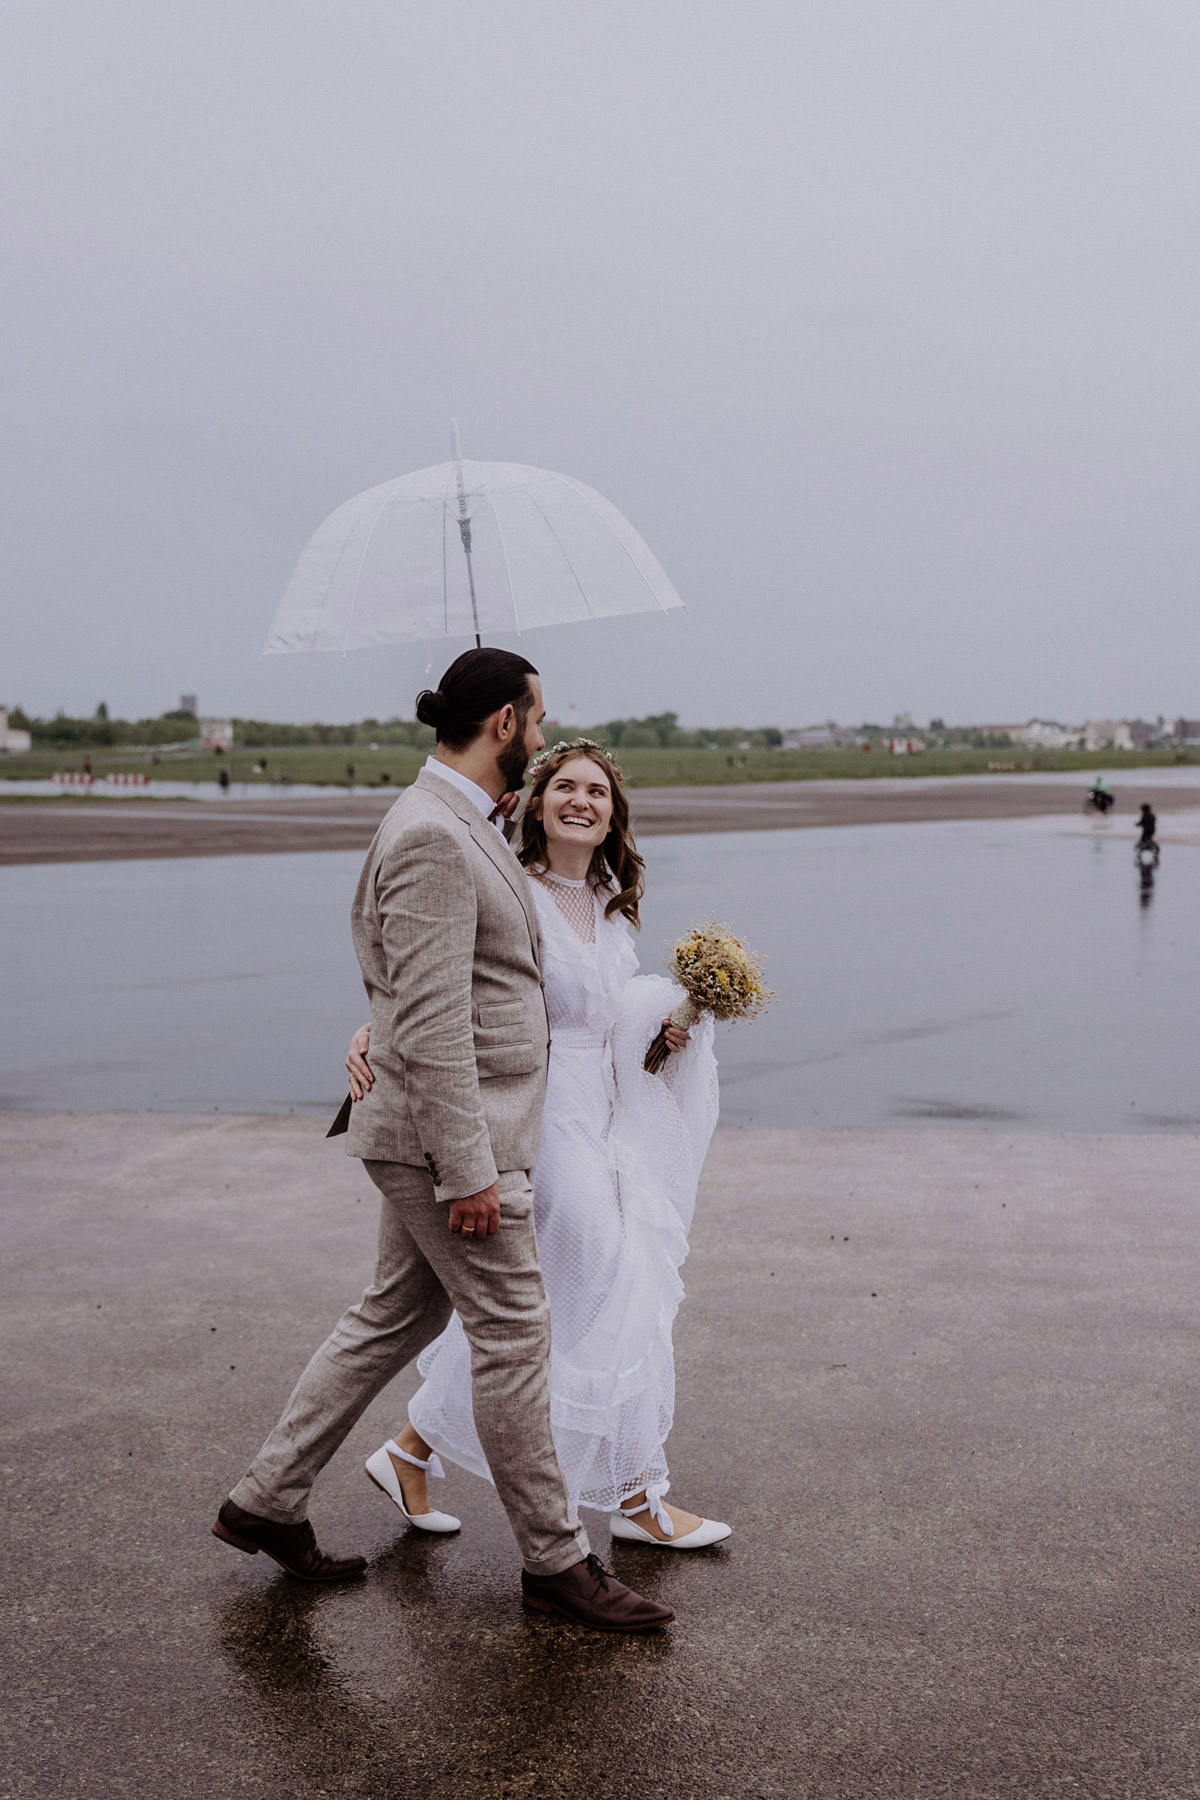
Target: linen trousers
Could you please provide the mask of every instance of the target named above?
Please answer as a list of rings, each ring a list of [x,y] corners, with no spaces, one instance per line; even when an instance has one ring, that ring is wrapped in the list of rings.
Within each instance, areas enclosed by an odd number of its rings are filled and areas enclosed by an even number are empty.
[[[569,1498],[556,1455],[550,1420],[550,1316],[537,1253],[530,1183],[526,1171],[500,1174],[500,1230],[491,1237],[451,1234],[445,1204],[435,1200],[432,1178],[424,1167],[364,1159],[364,1168],[382,1196],[377,1266],[373,1283],[344,1316],[307,1364],[277,1424],[231,1497],[248,1511],[284,1524],[303,1521],[312,1484],[374,1397],[442,1331],[456,1309],[471,1347],[473,1407],[478,1436],[528,1572],[542,1575],[559,1573],[588,1555],[589,1542]]]

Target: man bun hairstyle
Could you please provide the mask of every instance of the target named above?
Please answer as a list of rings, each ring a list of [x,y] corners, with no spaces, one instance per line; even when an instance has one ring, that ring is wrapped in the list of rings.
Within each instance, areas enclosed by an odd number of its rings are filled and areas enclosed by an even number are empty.
[[[418,695],[416,703],[416,716],[419,721],[437,730],[446,720],[449,710],[444,694],[439,690],[431,690],[425,689]]]
[[[436,690],[423,690],[416,699],[416,719],[436,730],[437,742],[455,750],[465,749],[478,737],[485,721],[508,704],[513,706],[523,727],[532,698],[528,678],[539,673],[527,659],[509,651],[488,647],[466,650],[445,671]]]

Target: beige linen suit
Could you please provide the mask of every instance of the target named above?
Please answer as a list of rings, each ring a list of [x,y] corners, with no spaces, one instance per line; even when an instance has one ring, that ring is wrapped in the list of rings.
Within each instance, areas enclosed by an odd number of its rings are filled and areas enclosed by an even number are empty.
[[[232,1497],[249,1511],[287,1524],[304,1518],[312,1482],[375,1395],[437,1335],[457,1308],[472,1348],[473,1411],[489,1465],[530,1573],[556,1574],[588,1554],[588,1542],[571,1507],[554,1450],[549,1411],[549,1312],[537,1257],[528,1173],[537,1156],[548,1051],[537,917],[523,870],[508,845],[462,792],[425,769],[389,811],[369,851],[353,904],[352,933],[370,1004],[373,1089],[353,1108],[346,1148],[363,1162],[383,1198],[375,1281],[313,1356],[275,1428]],[[446,1203],[499,1180],[502,1224],[496,1236],[474,1238],[449,1233]]]
[[[384,819],[364,866],[352,910],[354,944],[371,1008],[371,1064],[376,1084],[352,1112],[346,1149],[353,1156],[427,1166],[439,1198],[454,1199],[486,1188],[501,1170],[531,1169],[537,1158],[548,1055],[548,1026],[541,981],[539,925],[524,871],[506,842],[459,790],[424,769]]]

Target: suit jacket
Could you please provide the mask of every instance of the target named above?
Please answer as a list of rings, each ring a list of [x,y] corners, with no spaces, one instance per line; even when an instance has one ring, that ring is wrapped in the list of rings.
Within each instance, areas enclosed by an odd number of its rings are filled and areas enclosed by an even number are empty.
[[[500,1171],[529,1170],[537,1159],[550,1036],[542,987],[540,930],[526,874],[502,836],[457,789],[424,769],[389,810],[368,853],[353,903],[352,932],[371,1010],[370,1061],[376,1083],[350,1113],[347,1153],[362,1158],[427,1166],[438,1198],[448,1201],[486,1188]]]

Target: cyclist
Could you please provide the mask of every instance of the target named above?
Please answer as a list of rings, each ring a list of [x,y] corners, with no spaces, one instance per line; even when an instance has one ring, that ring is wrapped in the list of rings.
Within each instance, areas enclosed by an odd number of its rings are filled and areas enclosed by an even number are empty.
[[[1087,803],[1096,810],[1105,814],[1114,801],[1114,796],[1107,783],[1106,778],[1102,775],[1097,775],[1087,795]]]

